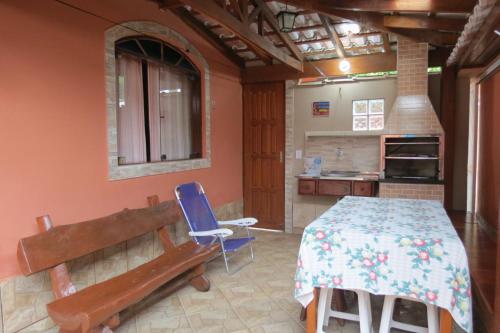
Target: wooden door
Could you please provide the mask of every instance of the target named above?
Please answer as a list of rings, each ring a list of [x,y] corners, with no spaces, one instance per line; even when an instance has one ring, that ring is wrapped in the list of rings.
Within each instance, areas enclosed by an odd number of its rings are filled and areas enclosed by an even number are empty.
[[[243,119],[244,139],[244,210],[245,216],[251,216],[257,218],[259,222],[256,227],[280,230],[284,230],[284,127],[285,123],[284,92],[284,82],[274,83],[244,84],[243,89],[243,109],[244,115]]]

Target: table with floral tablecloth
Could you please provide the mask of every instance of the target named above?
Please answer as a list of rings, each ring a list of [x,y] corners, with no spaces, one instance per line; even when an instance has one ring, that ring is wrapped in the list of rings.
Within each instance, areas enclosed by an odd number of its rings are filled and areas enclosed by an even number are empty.
[[[299,252],[295,291],[295,298],[305,306],[312,301],[314,288],[361,289],[377,295],[400,295],[414,298],[447,309],[458,324],[468,332],[472,332],[472,314],[471,287],[467,256],[464,247],[444,209],[439,201],[385,198],[357,197],[348,196],[342,199],[305,228]]]

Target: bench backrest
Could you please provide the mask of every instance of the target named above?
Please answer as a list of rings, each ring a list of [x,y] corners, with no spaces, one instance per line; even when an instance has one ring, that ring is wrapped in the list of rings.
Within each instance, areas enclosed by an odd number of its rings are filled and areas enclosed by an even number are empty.
[[[45,270],[66,262],[123,242],[169,225],[175,224],[180,218],[178,207],[175,201],[166,201],[152,207],[140,209],[127,209],[109,216],[79,223],[67,225],[62,225],[51,228],[47,231],[33,236],[21,239],[18,244],[17,254],[19,266],[24,275],[28,275]]]

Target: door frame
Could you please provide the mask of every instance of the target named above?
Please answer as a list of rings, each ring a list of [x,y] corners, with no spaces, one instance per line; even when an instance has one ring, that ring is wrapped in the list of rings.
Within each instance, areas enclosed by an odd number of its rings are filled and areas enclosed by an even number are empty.
[[[288,197],[286,189],[287,187],[287,167],[291,168],[291,164],[287,157],[289,153],[287,149],[289,141],[287,129],[288,121],[287,116],[288,112],[288,98],[288,82],[294,82],[292,81],[270,81],[268,82],[250,83],[252,82],[242,83],[242,138],[242,166],[243,170],[242,173],[243,205],[245,205],[245,179],[247,172],[245,165],[245,135],[246,133],[244,107],[244,90],[246,85],[260,85],[268,83],[272,84],[275,83],[281,83],[283,86],[283,124],[282,122],[283,130],[282,138],[283,142],[282,150],[283,152],[282,173],[283,172],[282,186],[281,190],[283,194],[283,214],[282,228],[278,229],[265,229],[271,231],[279,231],[291,232],[291,215],[288,222],[288,218],[287,199],[291,204],[292,199]],[[291,140],[293,146],[293,134]],[[243,212],[245,211],[245,207],[243,207]]]

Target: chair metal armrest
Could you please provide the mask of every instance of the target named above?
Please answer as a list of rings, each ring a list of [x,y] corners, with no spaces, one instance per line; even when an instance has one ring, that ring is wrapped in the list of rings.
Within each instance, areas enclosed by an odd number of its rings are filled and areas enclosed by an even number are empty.
[[[233,235],[233,231],[229,229],[225,228],[220,228],[222,229],[217,229],[206,231],[190,231],[189,234],[190,236],[195,237],[211,236],[214,237],[227,237]]]
[[[218,221],[218,224],[221,225],[226,225],[245,226],[250,226],[255,224],[259,221],[257,219],[250,217],[246,217],[248,218],[243,218],[235,220],[222,221]]]

